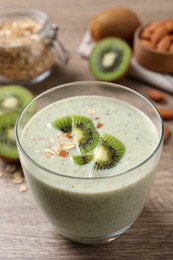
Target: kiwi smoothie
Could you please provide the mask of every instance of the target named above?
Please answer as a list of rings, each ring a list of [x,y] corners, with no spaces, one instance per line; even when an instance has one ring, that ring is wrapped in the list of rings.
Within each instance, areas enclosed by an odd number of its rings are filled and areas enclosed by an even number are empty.
[[[97,96],[81,96],[64,99],[52,104],[39,111],[36,115],[32,117],[25,127],[22,133],[21,143],[25,152],[31,159],[27,161],[21,160],[24,171],[28,182],[39,207],[45,214],[49,220],[58,230],[62,234],[66,237],[72,240],[85,243],[95,243],[94,240],[101,240],[121,234],[130,227],[142,210],[148,196],[149,190],[153,182],[160,155],[154,157],[153,159],[146,161],[157,148],[159,141],[159,137],[155,126],[147,116],[136,108],[122,101],[107,97]],[[117,138],[124,145],[125,149],[124,153],[113,167],[93,168],[96,159],[93,156],[89,162],[82,165],[76,164],[72,159],[74,155],[80,155],[80,151],[75,144],[76,140],[73,139],[73,132],[66,134],[51,124],[58,118],[74,115],[84,116],[90,119],[101,137],[106,133]],[[111,156],[107,156],[104,162],[107,166],[113,160]],[[93,154],[97,149],[97,143],[93,152],[86,152],[86,154]],[[98,160],[101,160],[102,152],[99,152]],[[92,138],[91,143],[96,142]]]

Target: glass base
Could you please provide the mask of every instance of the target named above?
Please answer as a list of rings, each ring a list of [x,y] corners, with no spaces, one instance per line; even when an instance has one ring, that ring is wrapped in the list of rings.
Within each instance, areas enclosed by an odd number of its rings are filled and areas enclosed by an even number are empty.
[[[95,245],[96,244],[105,244],[114,240],[124,233],[129,229],[131,225],[129,225],[124,228],[120,230],[110,234],[106,236],[98,237],[80,237],[74,236],[61,232],[59,232],[63,237],[74,242],[80,243],[83,244]]]

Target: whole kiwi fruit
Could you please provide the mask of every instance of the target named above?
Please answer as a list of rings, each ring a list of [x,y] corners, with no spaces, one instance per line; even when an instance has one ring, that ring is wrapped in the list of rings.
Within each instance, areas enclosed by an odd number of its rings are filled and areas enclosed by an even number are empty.
[[[112,36],[121,38],[126,41],[130,44],[132,44],[133,40],[133,36],[136,29],[141,23],[138,17],[133,11],[128,8],[124,7],[114,7],[112,8],[106,9],[96,14],[92,19],[89,26],[89,30],[91,33],[93,40],[98,41],[104,38],[111,37],[113,37]]]

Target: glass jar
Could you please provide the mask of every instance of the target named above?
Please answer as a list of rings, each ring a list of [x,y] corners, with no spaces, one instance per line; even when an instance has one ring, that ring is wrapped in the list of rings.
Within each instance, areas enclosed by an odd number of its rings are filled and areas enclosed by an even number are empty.
[[[39,10],[30,7],[22,6],[12,6],[10,7],[5,7],[0,9],[0,81],[6,83],[12,82],[29,83],[34,83],[42,80],[50,74],[52,68],[56,65],[62,65],[67,63],[69,58],[69,52],[62,43],[58,37],[58,27],[56,24],[50,25],[46,14]]]

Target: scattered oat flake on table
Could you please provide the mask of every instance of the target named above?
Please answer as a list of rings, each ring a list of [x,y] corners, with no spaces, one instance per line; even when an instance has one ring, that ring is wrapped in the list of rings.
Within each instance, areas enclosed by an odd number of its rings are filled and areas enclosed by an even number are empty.
[[[24,181],[24,177],[20,176],[22,177],[17,177],[13,178],[12,182],[15,184],[19,184],[23,182]]]
[[[26,182],[24,181],[20,186],[20,191],[22,192],[26,192],[28,188]]]
[[[9,173],[13,173],[16,169],[18,167],[14,164],[10,164],[5,167],[5,171]]]
[[[103,123],[98,122],[100,123],[97,124],[97,128],[102,128],[103,127]]]
[[[17,178],[22,176],[23,178],[23,174],[21,170],[18,170],[14,172],[12,176],[13,178]]]

